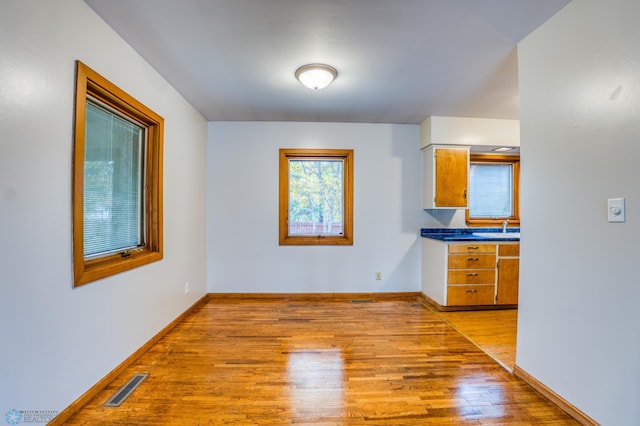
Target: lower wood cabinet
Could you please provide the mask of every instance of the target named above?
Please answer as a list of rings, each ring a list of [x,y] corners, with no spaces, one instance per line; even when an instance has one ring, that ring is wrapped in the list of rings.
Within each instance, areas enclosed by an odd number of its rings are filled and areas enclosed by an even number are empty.
[[[501,305],[518,304],[519,274],[519,244],[505,244],[499,244],[499,254],[497,268],[497,284],[496,303]]]
[[[519,265],[519,242],[452,242],[448,243],[423,237],[423,258],[422,291],[433,302],[443,307],[468,307],[477,306],[488,307],[500,305],[518,305]]]

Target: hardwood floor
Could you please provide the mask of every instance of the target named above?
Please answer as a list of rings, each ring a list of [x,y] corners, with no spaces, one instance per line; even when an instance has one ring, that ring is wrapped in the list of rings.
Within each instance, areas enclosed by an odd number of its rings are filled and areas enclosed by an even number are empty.
[[[513,371],[516,360],[517,309],[504,310],[462,311],[434,312],[444,319],[458,331],[478,346],[509,371]]]
[[[236,300],[212,300],[180,323],[66,423],[70,425],[278,425],[295,424],[318,425],[408,425],[438,424],[571,425],[578,423],[495,362],[434,313],[417,301],[381,301],[373,303],[350,303],[346,301],[318,301]],[[104,403],[136,373],[148,373],[148,377],[120,407],[103,407]]]

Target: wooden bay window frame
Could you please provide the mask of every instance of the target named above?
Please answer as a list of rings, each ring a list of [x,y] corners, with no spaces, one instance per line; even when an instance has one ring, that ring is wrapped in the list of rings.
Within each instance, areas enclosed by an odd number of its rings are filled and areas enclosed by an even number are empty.
[[[163,118],[78,60],[76,66],[76,87],[75,98],[72,194],[74,286],[78,286],[150,263],[161,260],[163,256],[162,171],[163,163]],[[145,149],[142,157],[143,171],[142,221],[141,225],[142,243],[138,246],[117,252],[110,252],[93,256],[85,256],[84,237],[84,218],[86,110],[88,99],[110,111],[141,126],[145,131]]]

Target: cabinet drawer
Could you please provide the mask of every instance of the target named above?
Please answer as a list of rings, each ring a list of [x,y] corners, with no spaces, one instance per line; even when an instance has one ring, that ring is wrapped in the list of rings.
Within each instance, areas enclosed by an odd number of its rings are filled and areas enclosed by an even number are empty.
[[[447,306],[472,305],[494,305],[494,286],[490,285],[474,285],[472,286],[449,286],[447,293]]]
[[[487,255],[489,254],[450,254],[448,257],[448,269],[490,269],[496,267],[496,254]]]
[[[499,247],[499,255],[501,256],[505,256],[518,257],[520,253],[520,244],[501,244]]]
[[[448,253],[488,253],[492,254],[496,252],[496,244],[480,244],[466,243],[464,244],[449,244],[448,249]]]
[[[452,270],[448,271],[448,284],[494,284],[496,279],[495,269],[480,269],[478,270]]]

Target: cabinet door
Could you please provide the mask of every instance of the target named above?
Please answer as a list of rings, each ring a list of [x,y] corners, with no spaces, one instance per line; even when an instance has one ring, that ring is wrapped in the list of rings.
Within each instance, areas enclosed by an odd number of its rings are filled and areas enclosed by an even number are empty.
[[[463,208],[467,207],[467,191],[468,177],[469,157],[468,150],[464,149],[444,149],[440,148],[435,150],[436,185],[435,192],[435,203],[436,207],[454,207]]]
[[[502,305],[507,304],[518,304],[519,271],[519,258],[510,258],[506,259],[500,259],[498,265],[498,278],[497,303]]]

